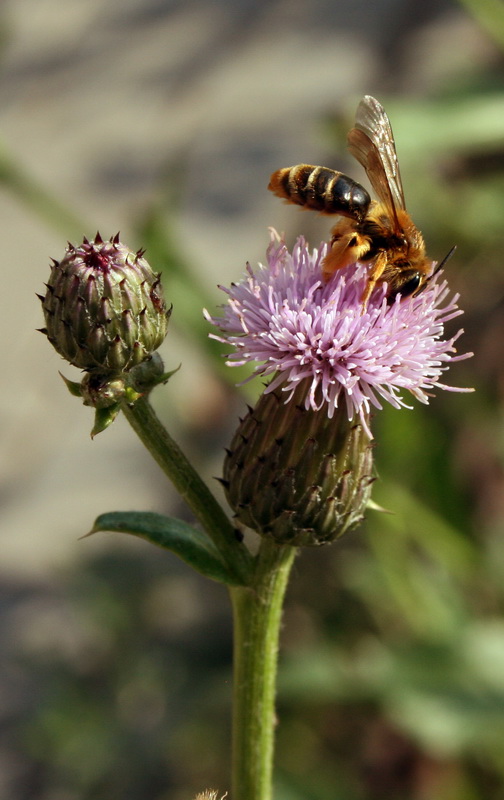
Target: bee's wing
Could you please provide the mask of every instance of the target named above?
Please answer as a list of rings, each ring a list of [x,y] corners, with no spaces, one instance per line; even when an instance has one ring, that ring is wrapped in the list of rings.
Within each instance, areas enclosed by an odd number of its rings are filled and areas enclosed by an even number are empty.
[[[349,150],[365,169],[371,184],[381,202],[384,203],[397,223],[397,209],[405,209],[404,195],[393,135],[388,117],[384,109],[378,101],[370,96],[365,96],[359,105],[356,114],[355,127],[348,133],[348,142]]]

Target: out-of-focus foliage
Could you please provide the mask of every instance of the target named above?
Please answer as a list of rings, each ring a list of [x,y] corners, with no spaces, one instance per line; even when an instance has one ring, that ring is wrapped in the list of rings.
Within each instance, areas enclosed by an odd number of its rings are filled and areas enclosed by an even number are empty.
[[[15,734],[5,752],[2,775],[7,797],[167,798],[193,796],[201,785],[222,781],[229,728],[227,715],[230,623],[225,594],[215,583],[205,581],[176,560],[155,549],[139,548],[130,554],[114,551],[61,580],[55,585],[18,593],[6,619],[16,634],[14,659],[9,644],[3,652],[11,664],[5,678]],[[219,688],[209,692],[213,680]]]

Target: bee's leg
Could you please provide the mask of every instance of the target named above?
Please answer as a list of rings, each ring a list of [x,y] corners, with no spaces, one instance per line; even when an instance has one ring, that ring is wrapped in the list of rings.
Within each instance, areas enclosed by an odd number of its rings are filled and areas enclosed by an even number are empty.
[[[331,249],[325,258],[322,263],[322,275],[326,283],[336,271],[356,262],[365,256],[370,248],[370,243],[367,237],[365,237],[353,230],[340,234],[337,225],[333,231],[332,244]]]
[[[386,251],[380,251],[372,263],[372,268],[369,275],[367,284],[362,296],[361,301],[364,308],[366,308],[367,302],[378,281],[379,281],[387,265],[387,255]]]

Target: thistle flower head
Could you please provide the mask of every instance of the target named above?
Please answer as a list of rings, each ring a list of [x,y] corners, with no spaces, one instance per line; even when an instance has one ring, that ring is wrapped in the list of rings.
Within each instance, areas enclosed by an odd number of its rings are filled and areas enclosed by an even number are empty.
[[[299,238],[291,254],[283,241],[273,232],[266,263],[254,270],[248,265],[245,279],[225,290],[229,299],[220,318],[207,317],[222,333],[213,337],[234,347],[228,365],[256,364],[254,373],[272,378],[254,408],[241,420],[225,459],[223,481],[230,504],[240,522],[284,545],[318,545],[331,542],[360,521],[369,502],[373,480],[370,411],[386,401],[397,407],[405,406],[404,390],[427,404],[430,389],[447,388],[439,379],[450,363],[466,356],[455,355],[454,344],[461,332],[444,339],[444,324],[461,313],[454,298],[449,299],[447,285],[435,274],[420,295],[388,302],[385,283],[376,287],[364,308],[361,301],[368,277],[366,265],[356,264],[337,271],[327,283],[322,278],[322,262],[328,250],[328,244],[310,252],[303,238]]]
[[[109,375],[124,373],[144,361],[160,346],[166,335],[169,314],[162,293],[159,276],[153,272],[141,251],[133,252],[120,242],[118,235],[105,242],[98,233],[93,241],[84,240],[80,246],[69,245],[62,261],[54,261],[45,296],[41,296],[46,325],[43,331],[58,352],[70,363],[84,370]]]
[[[213,337],[234,347],[227,363],[231,366],[255,363],[254,373],[272,378],[265,392],[271,392],[281,387],[288,401],[302,380],[307,387],[304,404],[307,409],[323,410],[332,418],[337,408],[345,407],[349,421],[358,415],[366,426],[366,417],[373,407],[380,409],[384,400],[397,408],[407,405],[404,396],[405,389],[423,403],[427,403],[431,390],[438,388],[460,391],[441,382],[442,374],[450,364],[470,355],[456,355],[455,342],[463,331],[444,339],[444,324],[463,312],[457,306],[457,297],[449,298],[447,283],[434,276],[421,294],[401,300],[399,295],[390,306],[386,301],[387,284],[378,285],[364,309],[361,300],[367,279],[367,265],[356,264],[337,271],[326,284],[322,279],[321,263],[328,251],[327,243],[311,251],[301,236],[291,254],[279,236],[273,232],[266,263],[253,270],[249,265],[244,280],[226,290],[228,301],[221,317],[208,317],[222,333]]]

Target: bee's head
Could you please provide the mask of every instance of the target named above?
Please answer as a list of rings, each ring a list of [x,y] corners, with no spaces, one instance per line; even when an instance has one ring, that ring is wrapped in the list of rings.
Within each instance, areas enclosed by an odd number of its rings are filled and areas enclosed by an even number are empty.
[[[419,291],[426,284],[426,276],[416,269],[409,269],[402,272],[400,276],[401,280],[392,285],[387,295],[387,301],[389,305],[393,304],[397,295],[400,294],[402,298],[410,297]]]
[[[445,257],[438,263],[434,262],[433,267],[428,275],[424,270],[413,267],[401,270],[397,280],[391,286],[387,296],[387,301],[390,306],[394,302],[397,295],[400,294],[402,298],[410,297],[418,294],[423,291],[436,274],[441,270],[457,248],[453,246]]]

